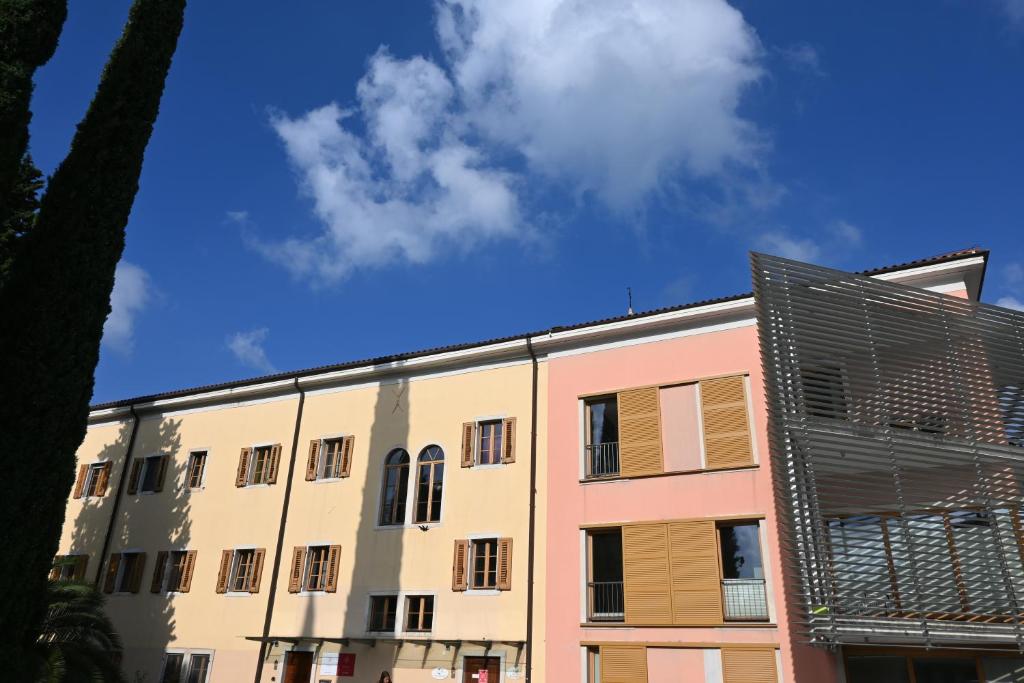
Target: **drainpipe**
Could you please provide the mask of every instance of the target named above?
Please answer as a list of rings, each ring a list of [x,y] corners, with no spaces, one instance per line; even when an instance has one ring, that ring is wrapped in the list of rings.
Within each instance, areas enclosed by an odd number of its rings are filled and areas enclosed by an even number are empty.
[[[293,439],[285,484],[285,491],[283,499],[281,516],[272,571],[267,607],[258,656],[258,660],[254,679],[254,683],[260,683],[267,650],[267,639],[269,635],[279,576],[284,537],[291,494],[294,470],[297,454],[299,431],[303,412],[305,393],[299,385],[298,377],[294,377],[294,388],[299,393],[299,398],[293,434]]]
[[[103,570],[108,558],[109,547],[122,497],[123,490],[128,473],[133,449],[139,423],[139,417],[133,405],[129,405],[129,411],[133,421],[132,428],[128,442],[123,466],[121,471],[108,525],[99,559],[94,587],[98,588],[104,574]]]
[[[533,655],[534,590],[535,574],[535,537],[536,515],[537,422],[538,416],[538,362],[531,338],[527,335],[526,343],[532,366],[531,422],[530,445],[530,488],[529,505],[527,601],[525,683],[530,683],[532,675]]]

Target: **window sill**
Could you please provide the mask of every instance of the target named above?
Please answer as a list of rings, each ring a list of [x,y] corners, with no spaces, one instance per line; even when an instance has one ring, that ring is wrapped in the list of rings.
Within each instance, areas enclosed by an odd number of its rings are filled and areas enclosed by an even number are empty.
[[[246,591],[228,591],[224,594],[226,597],[239,598],[252,597],[253,593]]]
[[[235,487],[242,489],[261,489],[270,488],[272,484],[264,483],[259,484],[247,484],[241,487]]]
[[[341,477],[319,478],[310,481],[307,483],[314,484],[326,484],[335,483],[343,481],[344,477]]]
[[[310,598],[319,597],[323,597],[331,595],[335,595],[338,593],[331,593],[324,590],[312,591],[307,591],[303,590],[292,594],[299,597],[306,597]]]
[[[375,526],[375,530],[410,530],[414,529],[418,530],[422,527],[434,528],[442,526],[442,521],[437,522],[428,522],[404,524],[384,525],[379,524]]]
[[[704,469],[662,472],[653,474],[626,476],[616,476],[584,478],[578,480],[580,484],[587,485],[613,482],[617,482],[674,476],[687,475],[697,475],[701,474],[708,475],[755,470],[759,468],[759,463],[728,468]]]
[[[492,464],[475,464],[471,467],[465,469],[476,470],[497,470],[506,468],[510,463],[496,463]]]
[[[496,596],[506,591],[501,591],[497,589],[482,589],[470,588],[465,591],[466,595],[481,596]]]
[[[777,623],[773,622],[723,622],[715,624],[705,625],[670,624],[627,624],[623,622],[581,622],[579,627],[590,629],[639,629],[643,628],[660,629],[666,629],[673,628],[678,629],[709,628],[713,629],[730,628],[777,628]]]

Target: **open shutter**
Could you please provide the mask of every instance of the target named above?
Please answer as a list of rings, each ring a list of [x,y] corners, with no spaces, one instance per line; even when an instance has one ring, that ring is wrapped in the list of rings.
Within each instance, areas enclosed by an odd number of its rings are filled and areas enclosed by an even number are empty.
[[[60,578],[61,568],[68,557],[62,555],[58,555],[54,557],[53,563],[48,578],[51,581],[55,581]]]
[[[216,593],[226,593],[228,584],[231,565],[233,554],[233,550],[223,550],[219,570],[216,587]]]
[[[474,450],[475,422],[465,422],[462,427],[461,467],[465,468],[472,467],[474,463]]]
[[[663,473],[664,469],[661,432],[659,392],[658,387],[648,387],[619,392],[617,399],[619,425],[620,470],[623,477]]]
[[[723,672],[723,683],[778,683],[775,652],[772,648],[723,648],[721,652]]]
[[[155,492],[159,492],[163,490],[164,483],[167,471],[169,459],[169,455],[162,455],[158,462],[158,469],[156,482],[154,490]]]
[[[641,645],[600,645],[600,683],[646,683],[648,679],[646,646]]]
[[[625,623],[629,625],[672,625],[672,618],[667,524],[662,523],[624,525],[622,532]]]
[[[291,593],[297,593],[301,591],[302,587],[302,578],[305,561],[306,548],[303,546],[294,546],[293,553],[290,569],[288,591]]]
[[[185,564],[180,578],[180,582],[178,588],[179,592],[188,593],[190,589],[193,574],[196,560],[197,550],[191,550],[186,552]]]
[[[243,487],[247,485],[249,464],[251,459],[252,449],[248,447],[241,449],[239,461],[236,476],[236,487]]]
[[[117,576],[121,561],[121,555],[118,553],[111,553],[109,560],[106,574],[104,581],[103,589],[105,593],[113,593]]]
[[[134,458],[132,463],[127,490],[128,495],[133,495],[137,493],[142,471],[143,462],[143,458]]]
[[[512,547],[513,539],[509,538],[498,539],[497,578],[497,588],[501,591],[506,591],[511,589],[511,575]]]
[[[168,552],[164,551],[159,551],[156,556],[156,563],[154,570],[150,589],[152,593],[160,593],[162,590],[163,578],[167,562]],[[169,587],[173,589],[175,587]]]
[[[78,499],[82,497],[85,483],[87,477],[89,466],[82,463],[79,467],[73,494],[73,498]]]
[[[675,624],[691,626],[721,625],[723,618],[716,525],[713,520],[669,523],[670,558],[671,563],[673,620]]]
[[[138,593],[140,589],[144,570],[146,562],[146,553],[136,553],[137,558],[133,567],[133,571],[130,578],[129,589],[131,593]]]
[[[454,541],[454,551],[452,581],[452,591],[466,591],[468,587],[469,540],[458,539]]]
[[[252,572],[251,573],[249,583],[249,593],[258,593],[260,588],[261,576],[264,560],[266,550],[263,548],[259,548],[254,551]]]
[[[325,587],[325,592],[333,593],[337,591],[337,581],[340,559],[341,545],[333,545],[329,547],[327,563],[327,573]]]
[[[75,556],[75,567],[73,575],[74,580],[79,581],[84,581],[88,564],[89,556],[84,554]]]
[[[313,481],[317,478],[318,464],[321,447],[321,441],[318,439],[310,440],[305,477],[305,481]]]
[[[516,425],[516,418],[510,417],[504,419],[502,424],[503,434],[501,460],[502,463],[511,463],[515,462],[515,447]]]
[[[343,438],[342,447],[342,458],[339,476],[342,477],[349,477],[351,469],[352,456],[354,448],[354,435],[348,435]]]
[[[103,463],[103,464],[98,473],[97,489],[96,490],[98,496],[104,496],[108,485],[112,464],[110,461]]]
[[[701,398],[701,412],[703,424],[705,452],[708,469],[732,468],[752,465],[753,461],[744,376],[731,376],[700,381],[699,385]]]
[[[266,483],[271,484],[275,484],[277,480],[281,451],[281,444],[275,444],[271,449],[270,459]]]

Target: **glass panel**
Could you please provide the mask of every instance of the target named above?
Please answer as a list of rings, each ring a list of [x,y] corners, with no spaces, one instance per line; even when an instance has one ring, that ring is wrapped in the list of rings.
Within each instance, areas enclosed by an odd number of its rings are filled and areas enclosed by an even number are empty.
[[[428,509],[430,490],[430,476],[431,464],[421,464],[418,469],[418,485],[416,507],[415,522],[423,522],[428,521]]]
[[[719,529],[721,545],[723,578],[728,579],[764,579],[757,523],[747,525],[725,526]]]
[[[98,485],[103,464],[95,464],[90,466],[87,476],[86,491],[85,495],[90,497],[98,495]]]
[[[189,474],[189,488],[199,488],[202,483],[202,477],[206,456],[205,452],[192,454],[190,459]]]
[[[985,676],[986,683],[1024,683],[1024,659],[1018,658],[1004,658],[993,657],[982,659],[982,665]]]
[[[182,653],[167,653],[165,656],[164,671],[161,679],[161,683],[180,683],[184,656]]]
[[[129,590],[131,577],[135,571],[135,567],[139,556],[135,553],[123,554],[119,570],[119,576],[117,592],[126,592]]]
[[[911,683],[906,658],[901,656],[875,656],[848,656],[846,662],[847,683]]]
[[[210,655],[206,654],[191,654],[187,683],[205,683],[209,672]]]
[[[186,552],[182,551],[172,551],[169,555],[168,562],[167,589],[171,591],[177,590],[180,585],[186,557]]]
[[[618,442],[618,428],[617,399],[613,397],[591,400],[587,402],[589,422],[589,446],[603,443]]]
[[[440,520],[444,470],[444,463],[436,463],[434,466],[433,487],[431,500],[430,521],[435,522]]]
[[[915,679],[915,683],[979,683],[976,660],[972,658],[936,658],[914,658],[913,663]]]

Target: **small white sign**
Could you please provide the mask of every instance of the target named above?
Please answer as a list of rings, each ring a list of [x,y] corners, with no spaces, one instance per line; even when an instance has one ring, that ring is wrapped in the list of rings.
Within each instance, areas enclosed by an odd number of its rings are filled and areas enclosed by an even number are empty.
[[[432,670],[432,677],[437,680],[441,680],[449,678],[449,673],[448,669],[441,667],[437,667]]]
[[[520,666],[511,666],[506,669],[506,678],[514,680],[522,677],[522,672]]]
[[[320,664],[320,676],[338,676],[338,670],[339,654],[332,654],[326,653],[321,655]]]

